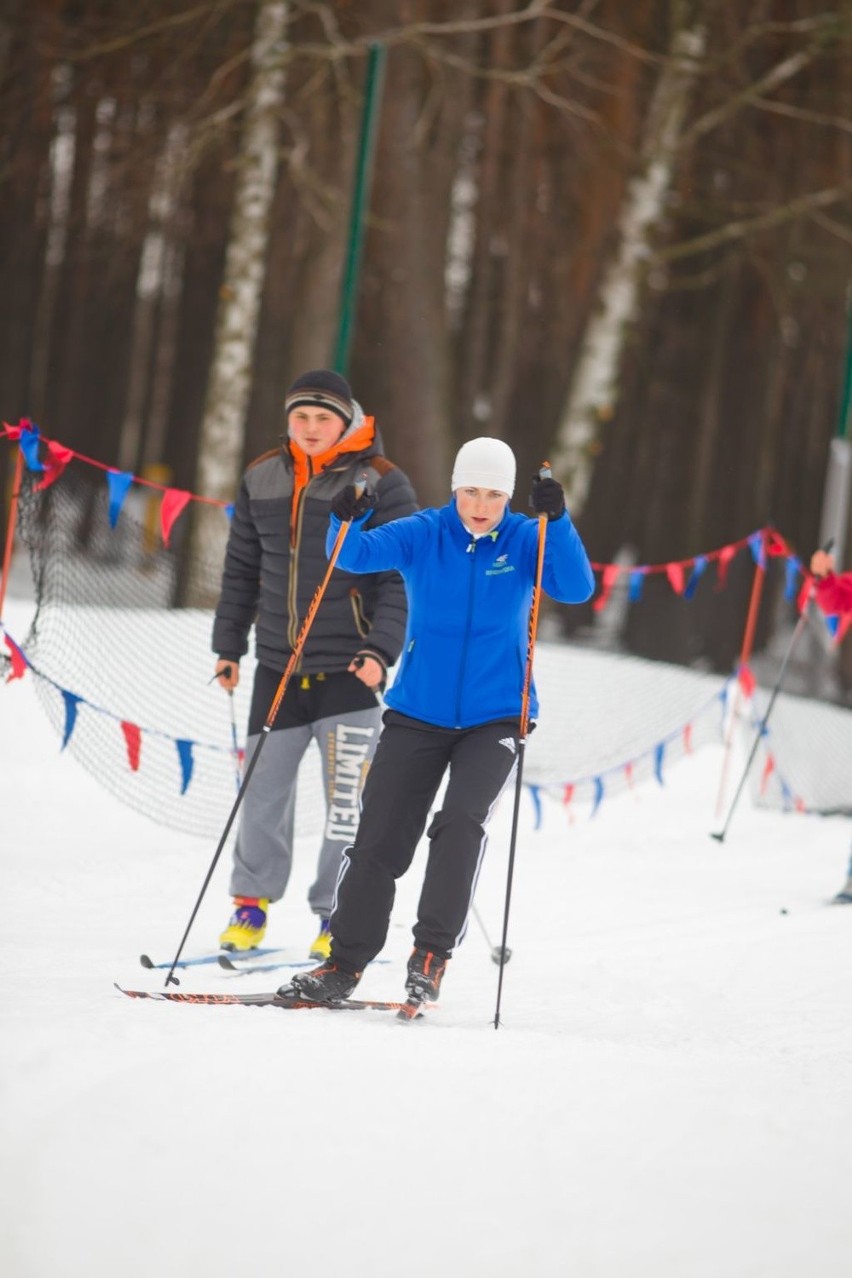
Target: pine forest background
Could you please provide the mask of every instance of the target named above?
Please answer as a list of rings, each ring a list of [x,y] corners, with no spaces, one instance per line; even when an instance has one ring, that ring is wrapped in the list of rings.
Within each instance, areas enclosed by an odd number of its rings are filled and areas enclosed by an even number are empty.
[[[505,438],[519,454],[519,503],[541,458],[551,458],[594,561],[654,563],[700,554],[773,523],[805,558],[818,540],[829,445],[842,432],[852,279],[852,4],[839,0],[384,0],[3,0],[0,12],[0,417],[34,419],[46,435],[105,463],[230,501],[245,462],[278,442],[285,388],[300,371],[337,362],[380,427],[388,455],[410,473],[423,505],[446,501],[452,457],[462,440],[484,432]],[[746,563],[733,570],[724,605],[712,590],[685,609],[659,578],[656,607],[629,611],[622,641],[640,654],[728,669],[739,647],[752,576]],[[370,173],[359,269],[347,282],[358,175]],[[368,89],[375,94],[375,141],[366,168],[361,143]],[[0,450],[0,492],[8,503],[12,450]],[[340,345],[345,289],[352,288],[352,334]],[[764,608],[757,640],[766,643],[774,612]]]

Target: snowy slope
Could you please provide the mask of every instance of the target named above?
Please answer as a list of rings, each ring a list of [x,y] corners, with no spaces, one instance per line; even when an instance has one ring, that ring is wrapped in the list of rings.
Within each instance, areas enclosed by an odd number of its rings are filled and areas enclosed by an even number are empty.
[[[528,1274],[590,1278],[839,1278],[849,1272],[848,1196],[852,1151],[844,1123],[852,1105],[852,909],[825,905],[845,876],[850,822],[761,812],[742,802],[724,846],[710,839],[722,759],[719,747],[705,747],[655,783],[569,818],[548,804],[540,831],[522,806],[500,1031],[492,1027],[497,975],[488,946],[500,938],[511,813],[509,799],[498,812],[477,903],[489,940],[475,922],[447,972],[442,1003],[429,1024],[402,1027],[381,1016],[166,1005],[125,1000],[111,982],[159,989],[163,978],[138,967],[138,953],[173,956],[216,845],[169,832],[122,807],[60,750],[27,679],[0,687],[0,851],[4,906],[0,961],[2,1177],[0,1251],[5,1278],[225,1278],[257,1272],[346,1274],[348,1278],[508,1278]],[[385,958],[361,983],[364,995],[399,996],[424,850],[400,888]],[[289,897],[272,913],[269,942],[305,951],[313,932],[304,897],[312,870],[314,839],[302,834]],[[187,949],[210,946],[228,914],[226,856],[218,868]],[[183,989],[271,989],[286,975],[238,976],[204,968],[183,974]],[[13,600],[6,609],[10,631],[24,633],[23,605]]]

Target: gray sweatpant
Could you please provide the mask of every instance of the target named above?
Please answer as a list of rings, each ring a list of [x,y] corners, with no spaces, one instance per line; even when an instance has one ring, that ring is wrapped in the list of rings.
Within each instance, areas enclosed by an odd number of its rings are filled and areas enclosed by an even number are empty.
[[[230,888],[232,895],[279,900],[285,892],[292,868],[295,806],[299,765],[313,738],[317,741],[321,754],[326,815],[316,877],[308,892],[308,902],[314,914],[329,917],[343,848],[353,842],[359,818],[361,790],[379,738],[382,709],[377,707],[325,718],[307,725],[270,732],[242,802],[241,820],[235,846]],[[246,764],[250,761],[260,739],[260,734],[247,737]]]

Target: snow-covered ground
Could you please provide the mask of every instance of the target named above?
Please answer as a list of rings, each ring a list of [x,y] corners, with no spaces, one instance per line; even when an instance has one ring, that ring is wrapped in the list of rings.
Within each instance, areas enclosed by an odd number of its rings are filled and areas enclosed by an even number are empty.
[[[492,1028],[498,973],[489,953],[501,929],[511,815],[510,797],[497,814],[474,921],[446,976],[441,1005],[427,1023],[404,1028],[385,1016],[174,1005],[126,1000],[112,985],[161,989],[163,976],[140,968],[139,952],[172,958],[216,845],[170,832],[121,806],[64,754],[26,678],[0,687],[0,853],[4,888],[1,948],[0,1269],[7,1278],[237,1278],[250,1274],[343,1274],[350,1278],[510,1278],[534,1273],[540,1278],[845,1278],[852,1265],[848,1221],[852,1150],[846,1123],[852,1109],[852,908],[826,905],[846,875],[849,821],[759,812],[744,798],[723,846],[710,839],[723,753],[709,745],[671,769],[666,780],[568,815],[547,802],[540,831],[522,806],[500,1030]],[[400,888],[386,953],[361,984],[363,995],[399,997],[423,863],[423,850]],[[272,912],[268,940],[303,958],[314,929],[305,902],[316,839],[302,832],[289,897]],[[202,905],[187,951],[209,948],[229,913],[225,856]],[[268,990],[288,974],[232,975],[208,966],[182,973],[183,990]],[[25,633],[24,605],[13,599],[6,608],[10,631]]]

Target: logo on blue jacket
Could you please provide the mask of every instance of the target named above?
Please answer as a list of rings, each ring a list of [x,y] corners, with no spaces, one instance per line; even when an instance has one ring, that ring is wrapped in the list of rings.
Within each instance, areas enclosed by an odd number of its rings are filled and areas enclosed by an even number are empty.
[[[486,570],[485,575],[498,575],[515,571],[514,566],[508,563],[508,553],[503,553],[495,558],[491,567]]]

